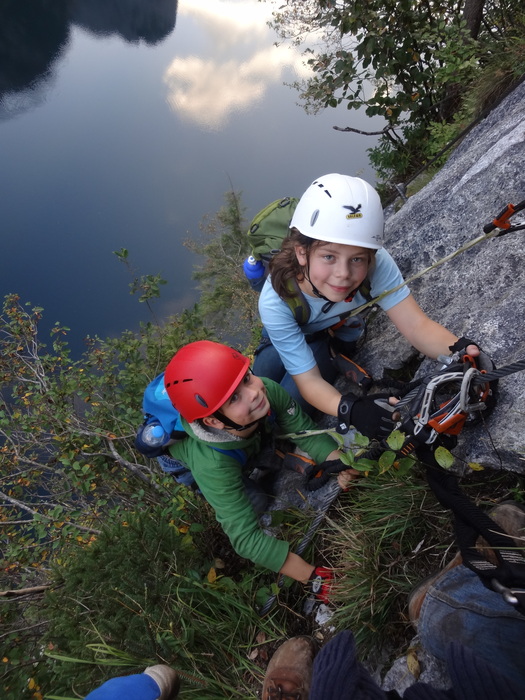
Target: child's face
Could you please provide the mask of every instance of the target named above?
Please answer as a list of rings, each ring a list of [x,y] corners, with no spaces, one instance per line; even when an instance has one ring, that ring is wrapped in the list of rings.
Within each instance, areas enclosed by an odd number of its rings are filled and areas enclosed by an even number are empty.
[[[331,301],[336,302],[342,301],[363,282],[367,275],[370,262],[370,251],[366,248],[336,243],[321,242],[311,247],[308,258],[305,249],[301,246],[296,246],[296,256],[302,267],[309,265],[309,277],[311,282],[322,295]],[[306,279],[299,285],[308,294],[314,296],[311,286]]]
[[[246,425],[262,418],[267,414],[270,408],[265,386],[262,381],[248,370],[248,371],[227,401],[219,409],[225,416],[240,425]]]

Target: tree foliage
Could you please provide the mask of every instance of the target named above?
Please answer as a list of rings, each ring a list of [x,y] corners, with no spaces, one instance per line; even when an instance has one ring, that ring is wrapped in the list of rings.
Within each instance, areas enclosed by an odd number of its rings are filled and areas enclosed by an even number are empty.
[[[258,325],[257,296],[250,288],[243,272],[243,262],[251,251],[246,233],[248,225],[244,218],[244,210],[241,204],[241,194],[231,190],[225,194],[226,204],[214,215],[205,217],[201,223],[204,240],[191,239],[184,242],[187,247],[204,258],[204,263],[196,268],[194,277],[199,283],[199,288],[201,292],[199,306],[206,323],[217,335],[220,339],[231,342],[232,337],[238,342],[247,343],[254,328]]]
[[[70,546],[87,545],[95,539],[106,522],[125,522],[131,512],[168,503],[173,493],[173,483],[165,479],[152,461],[143,458],[132,449],[135,431],[141,420],[141,397],[146,384],[161,371],[178,347],[186,342],[211,335],[191,311],[171,319],[162,328],[145,323],[139,333],[124,332],[120,337],[103,341],[97,338],[87,339],[87,349],[80,360],[73,360],[67,342],[68,329],[57,324],[52,328],[50,345],[44,344],[38,330],[43,310],[21,302],[15,294],[6,296],[0,316],[0,539],[3,557],[0,585],[4,592],[48,583],[51,562]],[[32,629],[34,607],[23,605],[10,617],[13,633],[4,625],[6,648],[4,667],[8,676],[22,663],[33,657],[20,643],[19,629]]]
[[[403,153],[403,142],[410,142],[408,161],[415,156],[421,161],[427,155],[421,145],[425,139],[425,130],[431,123],[451,121],[460,108],[464,92],[477,78],[485,66],[508,49],[518,34],[523,41],[523,10],[518,0],[425,0],[291,0],[274,13],[273,25],[281,37],[301,43],[313,40],[317,33],[323,38],[320,50],[306,49],[305,56],[315,75],[298,85],[306,108],[312,111],[345,103],[348,109],[363,108],[368,116],[382,116],[386,125],[381,141],[384,152]],[[521,64],[508,79],[515,79],[525,68]],[[376,160],[382,162],[381,154],[376,154]]]
[[[308,61],[316,75],[305,83],[303,97],[311,107],[335,106],[343,101],[349,109],[364,107],[368,116],[381,115],[393,126],[407,116],[410,121],[429,121],[449,113],[447,91],[450,85],[468,81],[478,66],[491,53],[501,50],[503,41],[511,36],[515,23],[515,13],[521,8],[515,0],[496,2],[452,0],[429,0],[423,3],[410,0],[353,0],[297,2],[293,0],[274,14],[273,26],[283,38],[305,39],[315,30],[321,31],[327,48],[310,57]]]
[[[3,556],[0,583],[3,645],[1,695],[7,699],[42,698],[41,690],[74,678],[74,673],[46,661],[44,650],[80,655],[96,640],[97,628],[108,641],[125,643],[117,624],[131,632],[137,624],[154,636],[166,620],[166,611],[150,606],[151,598],[139,604],[148,609],[149,623],[129,603],[126,614],[115,596],[116,581],[127,567],[130,575],[120,584],[135,601],[144,595],[148,557],[152,572],[165,571],[158,579],[166,591],[173,583],[174,571],[189,573],[195,557],[200,561],[193,570],[196,588],[210,567],[210,553],[198,555],[191,536],[211,514],[203,501],[196,504],[189,493],[160,471],[156,461],[143,458],[133,447],[136,429],[142,420],[141,404],[144,388],[166,365],[180,346],[199,339],[224,337],[230,321],[237,332],[243,318],[250,329],[256,314],[256,297],[243,277],[242,264],[248,250],[239,195],[229,192],[223,209],[203,223],[207,241],[188,245],[205,257],[197,276],[202,286],[201,303],[161,322],[152,307],[165,281],[158,275],[139,275],[124,248],[114,253],[131,273],[130,293],[148,306],[154,322],[142,324],[138,333],[126,331],[114,339],[86,338],[86,350],[79,359],[73,359],[68,343],[68,328],[56,323],[47,342],[40,329],[44,309],[21,301],[17,294],[6,295],[0,314],[0,540]],[[185,607],[187,634],[184,651],[191,659],[195,634],[189,629],[192,605]],[[104,677],[95,664],[82,674],[87,686],[90,678],[93,686]],[[148,658],[162,661],[161,644],[148,645]],[[172,557],[170,568],[162,567],[169,550],[173,556],[180,545],[184,564]],[[238,621],[240,589],[232,593],[234,617]],[[42,592],[57,586],[57,578],[63,589],[43,600]],[[86,626],[75,620],[75,605],[84,610]],[[203,609],[209,609],[223,584],[217,585]],[[106,554],[118,559],[111,577]],[[182,578],[169,605],[176,605]],[[120,532],[118,539],[107,534],[108,527]],[[45,630],[54,637],[43,643]],[[253,618],[255,608],[244,602]],[[90,598],[100,598],[96,610]],[[216,698],[220,682],[212,686]],[[79,604],[82,595],[91,602]],[[159,597],[151,583],[151,595]],[[61,593],[71,589],[70,599]],[[224,648],[231,644],[227,633]],[[151,536],[151,547],[143,544]],[[165,548],[156,547],[161,538]]]

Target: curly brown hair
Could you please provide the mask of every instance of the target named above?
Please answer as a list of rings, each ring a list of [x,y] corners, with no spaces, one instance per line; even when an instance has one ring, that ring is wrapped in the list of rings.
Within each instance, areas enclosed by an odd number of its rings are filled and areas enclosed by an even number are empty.
[[[311,238],[304,235],[296,228],[292,228],[287,237],[283,240],[280,251],[273,256],[269,264],[269,271],[271,275],[271,282],[274,289],[281,298],[291,298],[292,294],[286,283],[289,279],[294,279],[299,282],[304,279],[304,268],[300,264],[297,258],[295,249],[298,245],[305,248],[308,256],[313,247],[321,242],[316,239]]]

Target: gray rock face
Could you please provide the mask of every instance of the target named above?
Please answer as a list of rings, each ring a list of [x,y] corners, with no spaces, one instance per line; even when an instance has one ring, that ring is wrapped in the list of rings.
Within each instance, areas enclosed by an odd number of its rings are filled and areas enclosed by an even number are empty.
[[[449,676],[445,663],[427,652],[420,644],[418,635],[411,642],[410,648],[416,656],[420,674],[416,680],[409,668],[406,655],[399,658],[395,661],[390,669],[386,674],[381,685],[383,690],[387,691],[396,690],[401,697],[406,690],[416,682],[427,683],[437,690],[446,690],[452,687],[452,683]]]
[[[522,84],[468,134],[439,173],[418,193],[410,198],[400,210],[387,218],[385,245],[396,261],[406,279],[483,234],[483,226],[494,218],[508,203],[517,204],[525,198],[525,83]],[[525,231],[483,241],[409,284],[415,298],[427,314],[457,335],[475,339],[501,368],[525,357]],[[491,468],[525,472],[525,371],[500,379],[498,405],[485,424],[463,431],[454,453],[461,459]],[[367,343],[356,359],[371,371],[374,378],[382,378],[384,368],[399,367],[400,361],[415,353],[382,311],[371,321]],[[425,373],[437,369],[437,363],[425,360],[420,370]],[[525,212],[520,212],[511,219],[512,225],[525,220]]]

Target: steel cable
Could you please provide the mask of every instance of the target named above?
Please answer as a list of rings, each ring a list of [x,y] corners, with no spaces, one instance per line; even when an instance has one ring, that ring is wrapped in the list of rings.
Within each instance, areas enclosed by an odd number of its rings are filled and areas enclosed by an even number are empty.
[[[476,384],[482,384],[493,381],[525,369],[525,358],[501,368],[492,370],[486,373],[477,375],[473,377],[472,382]]]

